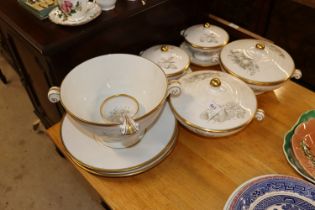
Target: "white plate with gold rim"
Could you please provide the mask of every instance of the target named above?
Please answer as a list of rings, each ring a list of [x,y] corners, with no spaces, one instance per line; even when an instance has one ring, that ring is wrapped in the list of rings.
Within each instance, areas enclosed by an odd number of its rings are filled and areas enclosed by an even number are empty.
[[[101,7],[97,4],[96,3],[88,2],[88,6],[89,8],[86,13],[84,17],[82,19],[74,21],[65,17],[59,7],[54,8],[49,14],[48,16],[50,20],[54,23],[59,25],[70,26],[76,26],[85,24],[93,20],[98,17],[101,13],[102,11]]]
[[[105,146],[102,143],[87,135],[76,127],[71,121],[71,120],[67,114],[62,122],[61,133],[62,141],[68,154],[70,154],[72,158],[86,168],[101,172],[105,174],[115,174],[120,173],[124,174],[139,170],[144,169],[153,162],[159,162],[157,158],[166,154],[170,147],[174,142],[174,135],[176,135],[176,120],[170,109],[167,102],[161,115],[155,123],[146,133],[139,143],[129,148],[115,149]]]
[[[185,127],[198,134],[210,137],[218,137],[230,135],[243,129],[255,116],[260,120],[264,118],[263,111],[257,108],[257,101],[254,92],[242,81],[224,72],[209,70],[205,70],[203,71],[198,71],[186,74],[178,80],[181,85],[181,93],[179,96],[170,98],[170,105],[176,117]]]
[[[71,160],[75,164],[81,168],[93,174],[94,174],[107,177],[124,177],[136,175],[144,172],[156,166],[161,162],[172,152],[176,145],[177,140],[178,130],[177,126],[176,125],[176,129],[172,138],[170,142],[161,153],[157,156],[139,167],[135,167],[128,170],[116,172],[92,169],[85,166],[81,163],[76,160],[70,155],[69,156]]]

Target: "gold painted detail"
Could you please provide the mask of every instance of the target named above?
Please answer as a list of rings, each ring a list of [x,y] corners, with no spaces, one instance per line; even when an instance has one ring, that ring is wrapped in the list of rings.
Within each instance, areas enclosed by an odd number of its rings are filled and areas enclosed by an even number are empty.
[[[213,87],[220,87],[221,86],[221,82],[219,78],[214,78],[210,80],[210,85]]]
[[[256,46],[256,48],[261,50],[265,49],[265,44],[263,43],[257,43]]]
[[[164,45],[161,46],[161,51],[163,52],[167,52],[169,50],[168,46]]]

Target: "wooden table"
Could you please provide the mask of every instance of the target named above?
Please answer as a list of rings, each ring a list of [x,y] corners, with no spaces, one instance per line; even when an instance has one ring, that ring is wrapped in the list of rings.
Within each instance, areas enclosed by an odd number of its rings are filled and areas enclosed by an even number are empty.
[[[208,209],[215,210],[222,209],[228,197],[240,184],[253,177],[268,174],[285,174],[300,177],[298,173],[288,164],[282,151],[283,137],[304,111],[314,108],[315,102],[315,93],[308,90],[288,80],[284,86],[273,92],[269,92],[258,96],[259,108],[265,109],[266,117],[263,122],[253,121],[241,132],[232,136],[217,139],[200,137],[179,126],[178,142],[174,151],[164,161],[154,168],[142,174],[126,178],[106,178],[93,175],[75,166],[84,177],[96,190],[108,205],[114,209],[180,209]],[[60,122],[47,130],[53,141],[64,154],[64,149],[60,140]]]

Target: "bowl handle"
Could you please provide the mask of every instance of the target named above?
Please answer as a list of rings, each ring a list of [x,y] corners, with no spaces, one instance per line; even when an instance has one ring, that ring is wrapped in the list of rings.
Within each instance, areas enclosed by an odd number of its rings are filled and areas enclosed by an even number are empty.
[[[256,114],[255,112],[255,117],[257,121],[261,121],[264,120],[265,116],[264,110],[260,109],[257,109]]]
[[[177,80],[171,80],[170,82],[169,80],[168,87],[168,95],[174,97],[176,97],[180,95],[181,93],[181,83]]]
[[[291,78],[298,79],[296,80],[301,79],[302,75],[302,71],[299,69],[295,69],[291,77]]]
[[[56,103],[60,101],[60,88],[56,86],[54,86],[50,88],[47,95],[50,102],[52,103]]]

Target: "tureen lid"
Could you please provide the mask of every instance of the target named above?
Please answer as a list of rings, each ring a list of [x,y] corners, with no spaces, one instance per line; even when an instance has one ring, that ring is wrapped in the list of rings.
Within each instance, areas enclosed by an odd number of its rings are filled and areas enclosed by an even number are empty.
[[[253,118],[257,109],[257,103],[255,94],[247,84],[240,80],[224,72],[208,70],[198,71],[186,74],[179,79],[181,86],[181,94],[177,97],[170,97],[170,104],[175,114],[180,121],[192,127],[208,132],[226,132],[238,129],[249,123]]]
[[[156,45],[149,48],[142,52],[142,57],[144,57],[152,61],[161,67],[167,76],[174,76],[182,73],[189,68],[190,61],[189,57],[185,51],[180,48],[176,46],[170,45]]]
[[[182,35],[185,37],[186,42],[193,46],[192,47],[205,49],[221,47],[227,44],[229,39],[229,36],[227,32],[221,28],[217,26],[209,24],[210,23],[204,23],[206,24],[202,24],[194,25],[184,30]]]
[[[266,41],[251,39],[243,39],[234,41],[226,45],[222,50],[220,56],[221,63],[224,70],[245,81],[248,83],[258,85],[275,85],[281,83],[286,80],[290,78],[294,71],[295,67],[294,62],[290,55],[284,50],[276,45]]]

